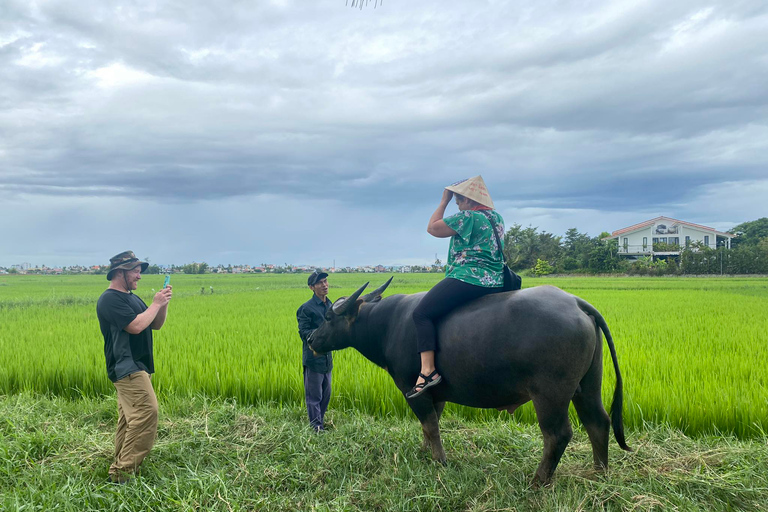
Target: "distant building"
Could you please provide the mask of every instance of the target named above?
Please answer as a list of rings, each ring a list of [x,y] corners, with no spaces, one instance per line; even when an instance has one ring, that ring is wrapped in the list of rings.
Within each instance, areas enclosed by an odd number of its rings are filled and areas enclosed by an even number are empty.
[[[709,248],[723,247],[730,248],[732,239],[735,235],[718,231],[713,228],[662,216],[615,231],[603,240],[618,240],[618,254],[631,258],[637,258],[646,256],[677,257],[683,249],[692,243],[698,242]]]

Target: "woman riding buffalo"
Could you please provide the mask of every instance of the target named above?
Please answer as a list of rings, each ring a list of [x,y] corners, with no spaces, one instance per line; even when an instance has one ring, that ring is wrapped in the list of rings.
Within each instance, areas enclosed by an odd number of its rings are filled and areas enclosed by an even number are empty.
[[[494,206],[481,175],[452,184],[444,189],[441,201],[429,221],[427,232],[438,238],[451,238],[445,277],[426,294],[414,311],[413,316],[417,332],[417,347],[421,360],[421,370],[415,386],[406,394],[406,398],[415,398],[442,380],[435,366],[436,334],[435,321],[461,305],[488,294],[502,291],[504,283],[502,249],[496,241],[504,238],[504,223],[500,214],[494,210]],[[454,196],[459,210],[458,214],[443,218],[446,208]],[[498,238],[493,232],[497,230]]]

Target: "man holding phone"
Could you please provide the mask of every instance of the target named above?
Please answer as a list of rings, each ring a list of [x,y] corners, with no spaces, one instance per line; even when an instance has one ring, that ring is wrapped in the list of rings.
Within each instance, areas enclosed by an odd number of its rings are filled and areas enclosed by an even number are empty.
[[[133,291],[137,289],[141,274],[148,268],[148,263],[139,261],[132,251],[125,251],[111,258],[107,279],[110,283],[108,288],[100,297],[97,304],[97,314],[104,341],[104,349],[108,376],[116,388],[119,418],[115,442],[115,456],[109,471],[110,481],[117,483],[126,483],[137,471],[140,465],[153,446],[158,424],[158,403],[149,377],[154,371],[152,330],[159,330],[166,320],[168,304],[172,296],[172,287],[168,285],[155,294],[152,304],[148,307]]]

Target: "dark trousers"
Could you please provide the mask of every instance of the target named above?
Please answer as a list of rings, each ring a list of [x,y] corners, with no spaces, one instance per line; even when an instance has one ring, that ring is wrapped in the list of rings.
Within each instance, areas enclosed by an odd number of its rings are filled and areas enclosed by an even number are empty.
[[[318,373],[310,370],[304,366],[304,376],[305,398],[310,425],[313,429],[320,430],[324,430],[324,415],[327,410],[331,395],[331,372],[323,373]]]
[[[479,286],[470,284],[451,278],[445,278],[434,286],[421,300],[413,313],[413,319],[416,325],[417,337],[417,349],[419,353],[427,351],[436,350],[436,338],[435,321],[463,304],[489,294],[503,291],[503,287],[493,288]]]

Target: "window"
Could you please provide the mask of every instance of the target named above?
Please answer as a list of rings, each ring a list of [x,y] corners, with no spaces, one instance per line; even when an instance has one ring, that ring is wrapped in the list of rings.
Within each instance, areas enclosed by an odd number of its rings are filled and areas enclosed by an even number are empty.
[[[669,239],[669,243],[675,245],[679,245],[679,237],[670,237]]]
[[[643,243],[642,241],[643,248],[644,250],[647,246],[647,237],[643,237]]]
[[[704,243],[708,248],[709,246],[709,237],[710,236],[706,235],[704,237]]]
[[[690,245],[690,236],[685,236],[685,245],[688,246]]]
[[[659,238],[655,237],[652,240],[654,244],[658,243],[659,242]]]

